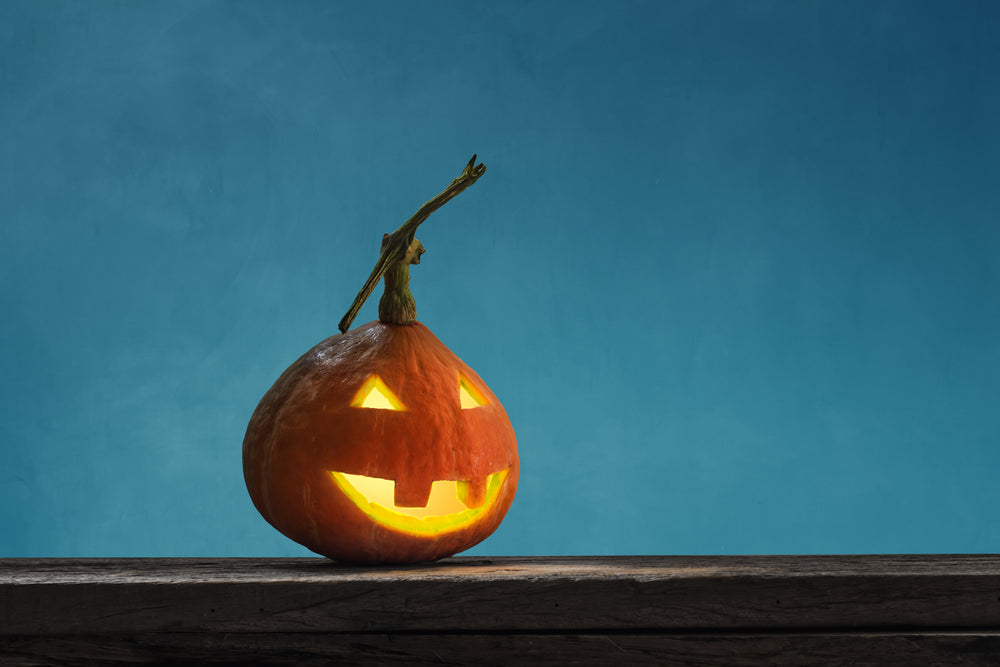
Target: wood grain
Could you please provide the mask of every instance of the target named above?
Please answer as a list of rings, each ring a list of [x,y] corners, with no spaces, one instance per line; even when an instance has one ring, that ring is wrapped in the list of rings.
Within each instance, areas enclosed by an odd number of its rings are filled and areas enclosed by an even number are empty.
[[[622,659],[631,664],[669,660],[681,664],[831,664],[864,664],[864,656],[880,656],[876,664],[939,663],[944,655],[950,664],[1000,664],[1000,555],[888,556],[693,556],[658,557],[456,558],[420,566],[367,568],[342,566],[323,559],[0,559],[0,664],[64,664],[76,661],[145,662],[195,656],[206,662],[240,662],[239,656],[253,655],[256,662],[379,661],[505,664],[539,664],[558,656],[587,663]]]
[[[0,641],[0,663],[7,667],[47,665],[142,664],[172,664],[195,660],[197,664],[254,665],[365,665],[394,663],[458,665],[661,665],[903,665],[996,665],[1000,656],[1000,635],[976,633],[834,634],[706,634],[684,635],[635,634],[420,635],[366,634],[327,635],[314,633],[292,634],[205,634],[159,633],[117,637],[6,638],[6,644]]]

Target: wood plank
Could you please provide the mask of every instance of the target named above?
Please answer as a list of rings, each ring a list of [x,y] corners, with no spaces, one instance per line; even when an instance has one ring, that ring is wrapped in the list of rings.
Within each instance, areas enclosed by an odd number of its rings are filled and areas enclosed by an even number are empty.
[[[136,635],[146,633],[311,633],[594,634],[624,632],[782,632],[988,630],[1000,629],[1000,555],[900,556],[681,556],[667,557],[455,558],[421,566],[364,568],[342,566],[323,559],[2,559],[0,563],[0,636]]]
[[[172,664],[196,660],[198,664],[227,665],[269,664],[276,665],[362,665],[396,663],[460,665],[567,665],[578,664],[663,665],[772,665],[776,666],[833,665],[997,665],[1000,654],[1000,635],[993,633],[941,633],[867,634],[862,633],[724,634],[707,633],[687,635],[632,634],[532,634],[510,635],[484,634],[437,635],[433,634],[217,633],[154,633],[118,637],[0,637],[0,663],[7,667],[22,667],[43,665]]]

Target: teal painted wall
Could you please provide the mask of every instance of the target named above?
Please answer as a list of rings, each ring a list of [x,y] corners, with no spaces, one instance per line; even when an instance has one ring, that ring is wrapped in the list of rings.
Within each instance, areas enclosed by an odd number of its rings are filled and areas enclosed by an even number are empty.
[[[260,396],[295,357],[332,332],[374,263],[380,239],[450,181],[475,151],[490,169],[480,182],[425,222],[419,235],[429,252],[411,274],[422,321],[482,375],[505,404],[519,437],[523,471],[518,497],[501,529],[472,554],[1000,552],[1000,39],[1000,4],[992,2],[838,1],[253,2],[252,1],[0,2],[0,547],[0,556],[240,556],[304,554],[259,518],[243,486],[240,456],[244,427]],[[356,321],[375,319],[375,298]]]

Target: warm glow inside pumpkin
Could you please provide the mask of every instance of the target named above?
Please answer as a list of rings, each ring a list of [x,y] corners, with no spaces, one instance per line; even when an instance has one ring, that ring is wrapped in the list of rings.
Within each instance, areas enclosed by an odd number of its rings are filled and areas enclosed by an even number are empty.
[[[351,403],[352,407],[375,409],[381,409],[401,411],[407,409],[377,375],[372,375],[365,383],[357,393]]]
[[[427,505],[419,507],[399,507],[394,502],[395,481],[331,471],[331,475],[342,492],[374,521],[380,525],[413,535],[434,535],[456,530],[472,524],[496,502],[508,472],[504,470],[488,476],[486,498],[475,508],[466,504],[469,480],[433,481]]]
[[[341,491],[376,523],[406,533],[417,535],[432,535],[455,530],[472,524],[496,501],[509,469],[505,469],[491,474],[487,479],[485,497],[474,499],[470,493],[471,480],[433,480],[426,504],[412,507],[397,505],[395,495],[395,480],[336,471],[329,472]],[[373,374],[363,384],[351,402],[351,407],[384,410],[405,411],[406,407],[378,375]],[[466,377],[459,375],[457,385],[460,405],[463,410],[478,408],[490,403],[481,391]]]

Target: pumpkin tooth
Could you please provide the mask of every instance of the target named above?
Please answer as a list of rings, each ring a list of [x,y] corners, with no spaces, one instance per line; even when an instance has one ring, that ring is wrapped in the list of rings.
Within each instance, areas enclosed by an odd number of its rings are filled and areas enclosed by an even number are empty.
[[[430,481],[424,482],[417,480],[396,480],[394,488],[394,503],[396,507],[407,507],[411,508],[424,507],[428,504],[432,489],[432,485]]]
[[[481,506],[485,500],[487,489],[487,477],[482,477],[464,481],[461,485],[460,499],[464,502],[467,507],[474,508]]]

